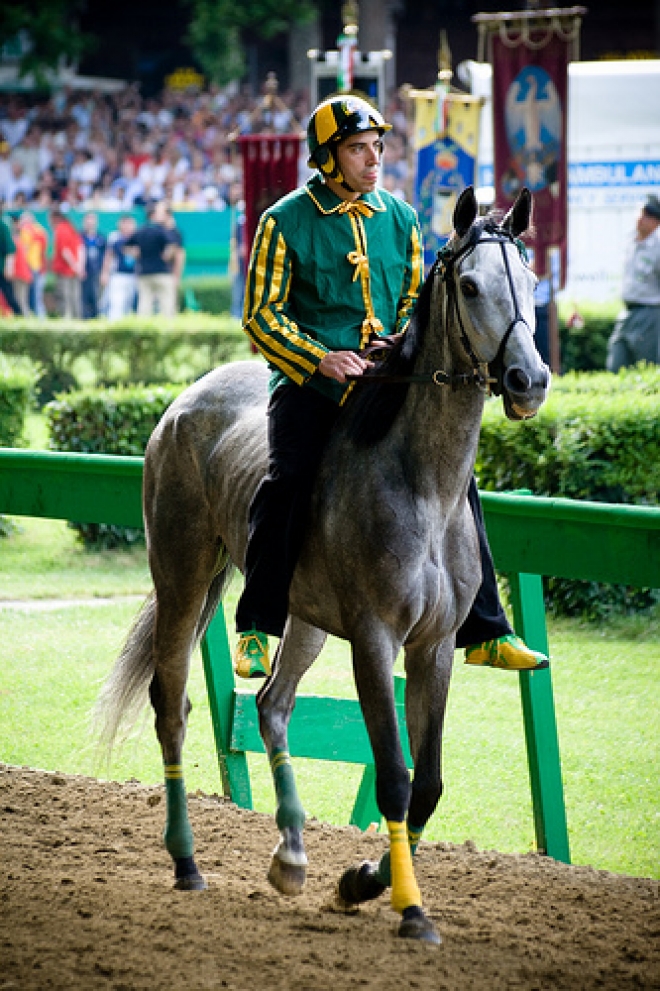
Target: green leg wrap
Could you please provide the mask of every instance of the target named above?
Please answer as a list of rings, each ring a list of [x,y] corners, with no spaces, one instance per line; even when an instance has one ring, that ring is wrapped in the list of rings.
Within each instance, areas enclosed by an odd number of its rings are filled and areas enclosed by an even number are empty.
[[[181,765],[165,765],[165,782],[167,805],[167,819],[164,834],[164,841],[166,848],[173,859],[192,857],[194,849],[193,833],[188,818],[187,798]]]
[[[379,863],[375,876],[380,883],[388,887],[391,886],[391,876],[390,853],[388,849],[383,855]],[[423,829],[416,829],[408,825],[407,830],[409,843],[412,855],[414,856],[419,842],[423,833]]]
[[[275,750],[271,756],[270,761],[277,799],[276,823],[279,829],[292,828],[303,829],[305,821],[305,813],[297,792],[290,755],[287,751]]]
[[[412,855],[414,856],[423,832],[423,828],[417,829],[408,824],[407,827],[408,840]]]

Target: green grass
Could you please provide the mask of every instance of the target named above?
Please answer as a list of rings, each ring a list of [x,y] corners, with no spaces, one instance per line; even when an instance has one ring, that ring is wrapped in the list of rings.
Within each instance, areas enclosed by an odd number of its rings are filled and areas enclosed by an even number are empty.
[[[0,644],[0,759],[6,762],[71,773],[97,773],[88,727],[88,713],[150,583],[144,550],[91,554],[82,549],[64,522],[21,519],[19,533],[0,542]],[[660,815],[657,797],[657,772],[660,731],[656,689],[660,650],[660,615],[637,617],[598,627],[567,620],[550,622],[552,667],[573,862],[635,875],[660,877]],[[517,675],[467,667],[457,653],[446,724],[445,795],[426,833],[427,838],[455,842],[471,839],[481,848],[523,852],[533,847],[534,837]],[[361,772],[360,767],[299,760],[295,762],[301,796],[309,814],[332,823],[347,823]],[[193,706],[185,754],[187,788],[212,793],[221,790],[201,663],[197,653],[189,685]],[[156,783],[162,778],[160,757],[149,713],[142,733],[114,757],[111,767],[100,776]],[[300,690],[331,695],[354,695],[347,647],[333,639],[304,680]],[[253,754],[249,759],[255,809],[273,812],[273,793],[265,757]],[[27,612],[5,600],[83,598],[82,604]],[[233,610],[239,585],[236,581],[224,606],[233,644]]]

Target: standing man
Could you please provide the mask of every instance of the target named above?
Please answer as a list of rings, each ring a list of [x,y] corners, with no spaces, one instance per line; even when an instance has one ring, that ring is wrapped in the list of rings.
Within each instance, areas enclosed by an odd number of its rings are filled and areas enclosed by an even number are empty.
[[[99,317],[100,280],[107,244],[107,238],[98,231],[98,218],[95,213],[89,212],[84,215],[82,237],[85,250],[85,270],[82,285],[82,306],[84,319],[93,319]]]
[[[361,375],[369,365],[358,353],[373,336],[405,331],[423,278],[422,246],[418,221],[412,206],[377,187],[383,147],[382,137],[391,127],[372,106],[360,99],[344,95],[327,100],[313,111],[308,126],[309,165],[319,171],[306,185],[281,199],[263,214],[254,240],[245,293],[244,330],[271,366],[271,396],[268,411],[269,467],[251,505],[245,568],[246,584],[236,612],[236,628],[240,636],[233,662],[240,677],[264,677],[270,673],[268,634],[281,638],[288,613],[288,591],[303,540],[315,474],[348,387],[347,375]],[[457,646],[467,646],[467,663],[514,669],[532,669],[547,665],[547,658],[529,650],[511,629],[500,602],[474,480],[470,499],[479,535],[484,579],[472,610],[457,637]]]
[[[167,227],[167,206],[163,200],[147,208],[147,223],[135,231],[125,242],[125,248],[133,249],[137,255],[138,295],[138,315],[149,316],[156,312],[164,316],[175,316],[175,300],[174,279],[171,269],[171,264],[176,257],[177,245],[173,236]]]
[[[618,319],[608,345],[607,369],[613,372],[641,361],[660,364],[660,197],[651,194],[638,215],[635,233],[628,246],[625,259],[622,294],[626,309]]]
[[[60,208],[55,208],[50,215],[51,225],[54,231],[54,245],[52,263],[52,270],[55,275],[62,316],[74,319],[82,319],[82,307],[81,284],[85,269],[85,254],[82,237]]]
[[[133,216],[125,215],[119,218],[118,230],[110,233],[100,280],[103,287],[107,289],[108,320],[116,320],[133,312],[137,294],[136,257],[126,247],[126,243],[136,230],[136,222]]]
[[[165,212],[165,224],[175,249],[170,262],[170,270],[172,275],[173,287],[173,296],[174,314],[178,309],[178,301],[186,260],[186,252],[183,235],[180,229],[177,225],[171,207],[167,204]]]

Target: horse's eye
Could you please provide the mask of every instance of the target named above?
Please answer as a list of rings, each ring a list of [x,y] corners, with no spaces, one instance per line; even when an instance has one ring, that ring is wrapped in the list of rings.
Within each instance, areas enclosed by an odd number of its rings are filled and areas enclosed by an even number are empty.
[[[461,289],[465,297],[470,298],[474,298],[478,296],[479,292],[478,287],[472,279],[468,277],[461,278]]]

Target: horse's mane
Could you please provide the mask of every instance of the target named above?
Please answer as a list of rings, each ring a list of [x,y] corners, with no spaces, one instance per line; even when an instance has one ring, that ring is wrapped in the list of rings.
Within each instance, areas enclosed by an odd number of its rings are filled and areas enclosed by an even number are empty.
[[[422,346],[430,317],[432,289],[435,275],[435,265],[423,284],[407,329],[401,339],[373,369],[364,373],[364,383],[357,382],[346,404],[342,418],[342,426],[347,436],[359,446],[368,447],[380,441],[390,430],[405,401],[410,383],[366,382],[370,375],[406,376],[412,374],[415,360]]]

